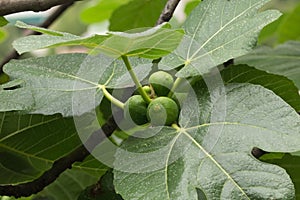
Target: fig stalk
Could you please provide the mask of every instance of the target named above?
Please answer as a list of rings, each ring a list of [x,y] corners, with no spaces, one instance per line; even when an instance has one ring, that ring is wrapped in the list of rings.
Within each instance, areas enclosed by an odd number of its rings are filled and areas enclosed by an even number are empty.
[[[124,62],[129,73],[137,88],[140,94],[143,98],[145,101],[145,102],[149,104],[151,101],[151,100],[147,94],[143,89],[142,86],[133,70],[131,65],[129,61],[127,56],[123,55],[122,57],[121,55],[123,62]]]
[[[179,85],[185,80],[181,78],[176,78],[176,79],[170,91],[167,96],[170,98],[174,95],[174,91],[175,91],[178,86],[179,88]]]

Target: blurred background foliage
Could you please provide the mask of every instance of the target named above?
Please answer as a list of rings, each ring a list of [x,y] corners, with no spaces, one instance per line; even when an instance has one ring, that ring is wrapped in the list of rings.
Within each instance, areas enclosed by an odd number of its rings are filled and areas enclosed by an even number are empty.
[[[267,45],[273,47],[283,43],[290,40],[300,40],[300,28],[299,24],[300,20],[300,0],[273,0],[263,8],[265,9],[277,9],[281,11],[283,15],[279,19],[265,27],[261,32],[258,40],[259,44]]]

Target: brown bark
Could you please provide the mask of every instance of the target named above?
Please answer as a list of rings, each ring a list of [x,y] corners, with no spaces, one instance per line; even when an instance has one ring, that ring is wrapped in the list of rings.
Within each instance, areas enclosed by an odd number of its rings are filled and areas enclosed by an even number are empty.
[[[49,9],[55,6],[70,3],[72,3],[78,0],[1,0],[0,3],[0,16],[8,15],[9,14],[21,12],[26,11],[36,11],[34,12],[44,11]]]

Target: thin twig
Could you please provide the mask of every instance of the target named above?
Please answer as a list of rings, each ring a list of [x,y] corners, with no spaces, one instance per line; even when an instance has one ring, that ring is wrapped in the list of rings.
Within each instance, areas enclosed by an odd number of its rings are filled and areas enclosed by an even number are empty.
[[[180,1],[181,0],[169,0],[166,4],[159,18],[156,23],[156,25],[163,24],[161,23],[167,22],[171,19],[176,8]]]
[[[65,10],[69,8],[70,6],[74,4],[74,0],[73,2],[68,3],[60,6],[38,27],[47,28],[59,17],[63,14]],[[3,66],[7,63],[12,59],[16,59],[20,57],[16,50],[13,50],[4,58],[0,64],[0,74],[3,73]],[[30,30],[26,32],[24,36],[33,35],[37,35],[41,34],[41,33]]]
[[[13,196],[17,198],[20,197],[26,197],[39,192],[43,190],[47,186],[56,180],[59,176],[61,174],[68,168],[72,168],[72,164],[76,162],[82,162],[99,143],[112,134],[117,127],[117,124],[112,116],[102,127],[103,128],[93,133],[88,139],[85,144],[79,147],[66,156],[59,159],[55,161],[50,169],[42,174],[39,178],[36,179],[31,182],[24,183],[16,185],[6,185],[0,186],[0,196]]]

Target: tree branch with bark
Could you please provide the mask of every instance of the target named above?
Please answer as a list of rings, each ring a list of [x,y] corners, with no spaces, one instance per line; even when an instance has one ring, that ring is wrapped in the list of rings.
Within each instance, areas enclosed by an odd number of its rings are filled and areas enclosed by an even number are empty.
[[[0,3],[0,16],[8,15],[9,14],[21,12],[26,11],[36,11],[34,12],[44,11],[49,9],[55,6],[70,3],[72,3],[80,0],[1,0]]]
[[[164,23],[164,22],[168,22],[172,17],[176,8],[178,5],[180,1],[181,0],[169,0],[166,4],[156,24],[158,25]]]

